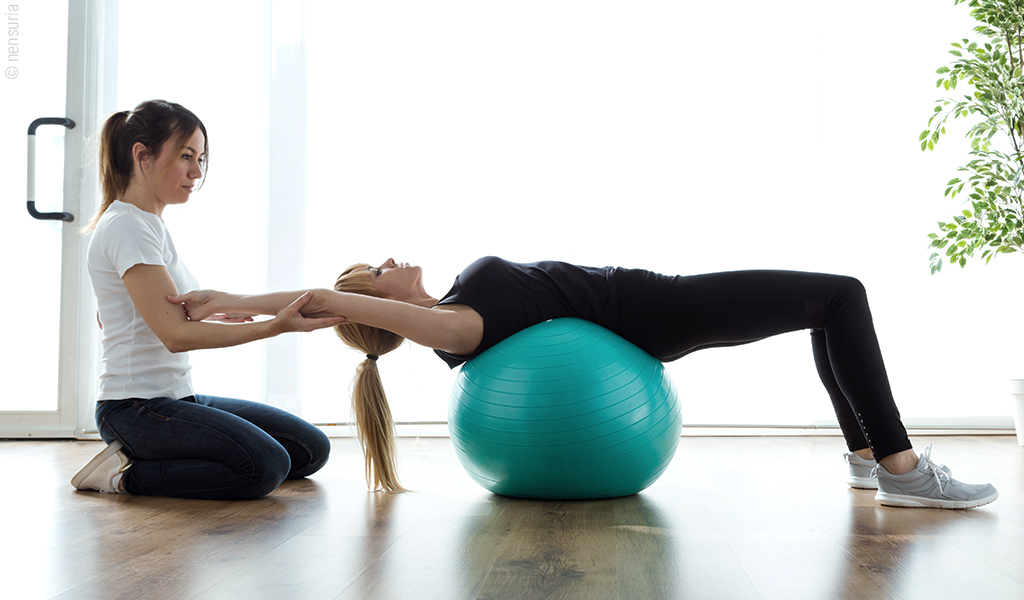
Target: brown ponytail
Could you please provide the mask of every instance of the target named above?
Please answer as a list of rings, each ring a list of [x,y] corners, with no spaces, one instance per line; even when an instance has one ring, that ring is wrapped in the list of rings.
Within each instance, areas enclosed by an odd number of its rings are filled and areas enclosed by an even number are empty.
[[[398,481],[394,423],[383,386],[376,359],[399,347],[404,341],[403,337],[386,330],[355,323],[347,323],[335,326],[336,333],[347,345],[368,356],[358,367],[352,387],[351,401],[359,440],[364,453],[365,471],[368,486],[374,491],[399,492],[406,491]],[[359,264],[351,267],[340,275],[334,287],[336,291],[380,297],[370,282],[366,264]]]
[[[165,142],[171,139],[178,140],[182,150],[198,128],[208,141],[207,133],[202,121],[193,113],[180,105],[160,100],[141,102],[134,110],[115,113],[108,118],[102,129],[99,161],[100,179],[103,195],[100,207],[82,231],[89,232],[93,230],[101,217],[114,201],[121,198],[127,190],[134,172],[133,146],[141,142],[154,159],[158,157]],[[203,150],[204,157],[203,176],[197,183],[197,190],[205,179],[209,157],[208,142]]]

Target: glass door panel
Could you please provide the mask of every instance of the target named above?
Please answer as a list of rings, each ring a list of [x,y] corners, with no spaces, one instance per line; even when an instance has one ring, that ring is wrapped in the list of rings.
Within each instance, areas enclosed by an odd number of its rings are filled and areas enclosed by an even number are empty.
[[[3,366],[6,391],[0,398],[0,418],[11,413],[36,413],[58,411],[58,374],[59,358],[62,238],[64,227],[78,227],[79,221],[66,224],[60,221],[34,219],[26,208],[28,159],[26,138],[30,123],[41,117],[61,117],[65,116],[68,0],[39,0],[30,4],[9,5],[3,15],[8,41],[0,55],[5,70],[0,85],[3,108],[0,133],[5,143],[0,145],[0,162],[8,167],[3,202],[0,206],[0,218],[5,225],[5,234],[0,237],[0,255],[4,256],[5,293],[0,296],[0,310],[5,317],[8,341]],[[65,128],[57,124],[38,127],[35,137],[35,196],[37,211],[46,212],[63,211],[64,138]]]

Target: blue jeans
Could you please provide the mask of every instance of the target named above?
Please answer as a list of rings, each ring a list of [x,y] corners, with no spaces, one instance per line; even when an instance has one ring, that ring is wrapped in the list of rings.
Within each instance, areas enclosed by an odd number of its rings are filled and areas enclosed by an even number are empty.
[[[286,480],[305,477],[319,470],[327,461],[330,449],[329,439],[313,425],[286,411],[255,402],[210,396],[197,395],[179,399],[168,398],[109,400],[99,402],[95,413],[101,438],[108,443],[119,439],[133,462],[122,478],[125,490],[131,494],[206,499],[249,499],[263,497]]]

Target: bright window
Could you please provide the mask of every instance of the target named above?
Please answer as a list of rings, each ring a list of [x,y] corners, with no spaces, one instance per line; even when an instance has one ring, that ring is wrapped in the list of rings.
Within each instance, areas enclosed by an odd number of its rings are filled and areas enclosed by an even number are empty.
[[[837,272],[860,277],[867,285],[893,388],[907,422],[952,418],[962,423],[1008,414],[1003,386],[1019,356],[1007,334],[1016,324],[1012,300],[1020,291],[1020,263],[1011,258],[929,277],[925,233],[959,206],[941,201],[943,186],[966,155],[951,137],[937,153],[922,154],[915,143],[937,97],[934,69],[948,62],[947,44],[970,32],[966,8],[919,0],[886,7],[801,1],[710,3],[656,1],[625,3],[548,0],[541,2],[187,2],[174,4],[120,3],[118,102],[122,109],[156,96],[182,103],[201,115],[210,131],[211,170],[208,182],[187,206],[166,216],[186,261],[204,286],[246,292],[331,285],[342,268],[356,261],[382,262],[389,257],[425,265],[428,291],[441,296],[461,269],[479,256],[493,254],[520,261],[547,259],[685,273],[752,268],[776,268]],[[684,399],[685,423],[805,425],[835,421],[827,398],[816,378],[807,334],[791,334],[748,347],[699,353],[669,366]],[[320,423],[348,420],[347,389],[359,357],[326,332],[192,355],[197,388],[214,393],[272,402]],[[380,361],[397,421],[444,421],[452,373],[427,350],[410,347]]]

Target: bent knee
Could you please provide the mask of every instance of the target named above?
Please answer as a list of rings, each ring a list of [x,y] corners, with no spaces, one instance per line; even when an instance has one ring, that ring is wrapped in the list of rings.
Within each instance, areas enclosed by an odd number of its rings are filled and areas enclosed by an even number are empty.
[[[244,485],[238,490],[238,497],[244,499],[253,499],[265,496],[277,488],[288,476],[291,466],[291,461],[288,454],[282,446],[275,444],[274,446],[270,446],[260,453],[259,457],[254,459],[250,466],[243,475],[246,481]]]
[[[862,298],[866,299],[867,295],[866,286],[857,278],[850,276],[840,275],[842,276],[835,276],[840,293],[844,296],[852,298]]]
[[[300,443],[303,450],[302,455],[307,459],[301,464],[293,464],[288,479],[298,479],[306,477],[320,470],[326,463],[329,457],[331,449],[330,439],[319,429],[314,428]]]

